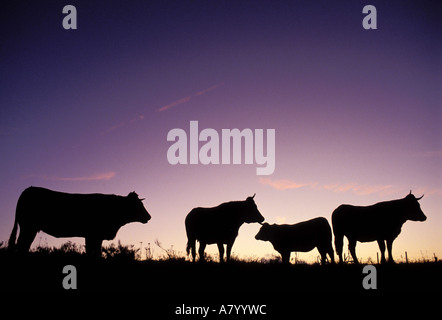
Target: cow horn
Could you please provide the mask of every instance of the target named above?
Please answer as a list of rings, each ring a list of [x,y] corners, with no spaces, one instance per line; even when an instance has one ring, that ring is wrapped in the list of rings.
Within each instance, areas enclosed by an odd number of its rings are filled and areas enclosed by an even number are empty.
[[[252,197],[253,200],[254,198],[256,194],[256,192]]]
[[[142,201],[143,201],[147,198],[143,198],[141,199],[139,200]]]
[[[411,189],[409,194],[412,194],[412,190]]]
[[[423,195],[420,197],[415,199],[417,200],[421,200],[422,199],[424,195]]]

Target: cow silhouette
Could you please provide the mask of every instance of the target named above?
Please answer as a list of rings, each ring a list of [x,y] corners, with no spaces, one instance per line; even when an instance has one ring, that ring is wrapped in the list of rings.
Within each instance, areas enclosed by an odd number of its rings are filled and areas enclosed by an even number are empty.
[[[196,240],[200,242],[199,253],[199,261],[204,262],[204,251],[207,244],[217,244],[219,249],[220,263],[224,262],[224,244],[227,244],[226,260],[230,261],[231,250],[238,233],[239,228],[244,223],[264,222],[264,218],[259,211],[254,201],[255,194],[251,197],[249,197],[244,201],[235,201],[223,203],[216,207],[208,208],[203,208],[199,207],[192,209],[186,217],[185,224],[188,241],[186,249],[188,256],[190,252],[194,261],[196,261]]]
[[[125,196],[98,194],[72,194],[54,191],[38,187],[30,187],[23,191],[18,200],[14,224],[9,241],[8,250],[13,251],[24,252],[28,251],[37,233],[43,231],[55,237],[85,237],[87,255],[100,256],[102,240],[113,240],[121,226],[131,222],[138,222],[145,223],[152,218],[144,207],[142,201],[134,191]],[[16,244],[17,226],[21,228]]]
[[[349,242],[349,249],[355,263],[358,264],[355,247],[357,241],[366,242],[377,241],[381,252],[381,262],[385,264],[385,243],[386,241],[389,257],[389,262],[394,262],[392,254],[392,245],[395,238],[400,234],[402,225],[408,220],[417,221],[425,221],[426,217],[422,211],[418,202],[423,196],[417,198],[410,192],[405,198],[396,200],[382,202],[369,206],[363,206],[341,205],[332,213],[332,222],[335,239],[335,247],[341,263],[343,262],[342,255],[343,241],[343,237],[346,236]]]
[[[283,264],[289,264],[291,252],[307,252],[313,250],[316,246],[321,256],[321,263],[325,264],[328,252],[332,263],[334,263],[334,252],[332,246],[332,230],[326,218],[319,217],[310,220],[291,225],[280,225],[264,223],[255,237],[257,240],[270,241],[277,252],[281,253]]]

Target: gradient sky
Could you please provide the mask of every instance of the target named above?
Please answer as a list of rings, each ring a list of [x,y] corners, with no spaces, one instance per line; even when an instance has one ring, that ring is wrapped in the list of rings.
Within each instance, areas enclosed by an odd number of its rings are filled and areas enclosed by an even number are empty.
[[[125,195],[134,190],[143,198],[152,219],[146,226],[135,222],[120,229],[116,239],[137,246],[150,244],[155,254],[163,254],[154,244],[156,238],[165,246],[184,253],[186,242],[184,218],[196,206],[215,206],[225,201],[242,200],[254,194],[259,209],[269,223],[295,223],[322,215],[330,220],[332,211],[342,203],[365,205],[404,197],[411,189],[416,196],[425,195],[420,204],[428,218],[426,222],[407,222],[392,249],[397,260],[407,252],[412,259],[442,257],[441,114],[441,26],[440,5],[426,1],[181,1],[68,1],[77,8],[78,30],[64,30],[62,26],[64,2],[50,1],[1,3],[0,11],[0,241],[7,241],[13,225],[16,202],[21,192],[30,185],[77,193],[105,193]],[[256,165],[169,165],[166,154],[171,143],[165,140],[170,129],[181,128],[189,132],[190,120],[198,120],[200,129],[276,129],[276,168],[271,176],[256,176]],[[259,224],[242,226],[233,250],[236,255],[263,257],[276,253],[270,243],[254,240]],[[362,8],[367,4],[376,5],[378,30],[362,29]],[[357,245],[358,257],[376,259],[377,243]],[[65,242],[40,233],[33,244],[46,241],[50,245]],[[316,250],[298,257],[312,262],[318,255]],[[216,252],[216,246],[209,246],[207,252]]]

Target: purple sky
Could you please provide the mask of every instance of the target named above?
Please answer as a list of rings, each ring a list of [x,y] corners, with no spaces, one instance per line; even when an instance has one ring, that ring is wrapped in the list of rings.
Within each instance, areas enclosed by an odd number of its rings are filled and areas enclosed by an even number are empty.
[[[123,227],[116,237],[126,244],[153,243],[156,238],[165,246],[184,252],[186,243],[184,217],[195,206],[214,206],[226,201],[244,199],[256,192],[255,202],[269,223],[294,223],[319,216],[330,219],[332,211],[342,203],[362,205],[404,197],[411,188],[416,196],[426,193],[420,204],[428,219],[425,223],[407,222],[393,247],[398,259],[406,250],[411,258],[442,256],[440,231],[442,224],[440,213],[442,192],[441,171],[442,148],[441,133],[440,16],[435,4],[425,1],[370,1],[378,10],[378,30],[363,30],[362,25],[364,1],[218,1],[130,1],[72,1],[78,12],[78,30],[63,30],[63,4],[46,1],[30,4],[18,1],[0,7],[0,153],[0,241],[7,241],[13,224],[16,201],[23,190],[31,185],[75,193],[108,193],[126,195],[133,190],[147,199],[145,205],[153,217],[147,225],[133,224]],[[169,165],[166,155],[171,143],[165,140],[170,129],[181,128],[189,132],[190,120],[198,120],[200,129],[276,129],[276,168],[271,176],[256,176],[256,165]],[[243,225],[233,250],[235,254],[263,256],[275,253],[271,245],[254,239],[260,225]],[[376,256],[377,244],[359,244],[357,250],[362,259]],[[60,241],[40,233],[34,243],[45,237],[51,245]],[[317,251],[300,256],[315,260]]]

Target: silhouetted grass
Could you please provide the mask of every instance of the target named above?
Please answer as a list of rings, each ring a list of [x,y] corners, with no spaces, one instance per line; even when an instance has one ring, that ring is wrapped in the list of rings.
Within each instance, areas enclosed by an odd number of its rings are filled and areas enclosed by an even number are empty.
[[[62,257],[66,258],[67,257],[77,258],[86,256],[85,246],[69,241],[57,247],[53,246],[38,246],[31,249],[27,256],[32,257],[49,257],[53,258]],[[114,260],[129,261],[140,260],[140,249],[135,247],[134,245],[123,245],[119,240],[117,244],[112,243],[108,245],[102,246],[102,259],[107,260]],[[4,256],[8,254],[7,249],[7,243],[2,241],[0,244],[0,256]]]
[[[102,258],[109,260],[113,260],[130,261],[139,260],[140,253],[140,249],[134,247],[134,245],[122,245],[120,241],[118,241],[118,244],[111,243],[110,245],[104,246],[102,248]]]
[[[281,265],[279,255],[267,257],[240,257],[233,255],[230,263],[218,264],[218,255],[206,255],[206,263],[193,263],[182,253],[171,248],[165,249],[158,240],[157,244],[162,250],[161,255],[154,259],[150,256],[144,260],[140,260],[140,250],[132,245],[112,244],[103,246],[101,259],[92,259],[85,254],[84,246],[69,242],[65,243],[59,247],[37,247],[24,256],[11,255],[7,250],[6,243],[0,241],[0,291],[63,291],[62,281],[65,276],[62,272],[63,267],[68,264],[76,267],[78,274],[78,291],[116,291],[125,290],[164,293],[176,292],[181,293],[193,292],[197,293],[242,292],[269,295],[285,292],[324,291],[363,291],[362,282],[365,275],[362,271],[363,265],[346,264],[322,266],[318,263],[308,264],[298,259],[297,264]],[[392,265],[375,265],[377,270],[378,290],[385,291],[441,290],[442,263],[435,258],[406,263],[402,262]]]

